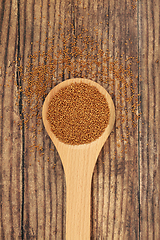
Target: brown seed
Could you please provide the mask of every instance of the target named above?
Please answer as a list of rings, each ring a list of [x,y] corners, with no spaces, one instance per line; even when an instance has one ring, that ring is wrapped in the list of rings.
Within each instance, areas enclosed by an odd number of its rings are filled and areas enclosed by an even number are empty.
[[[61,89],[53,98],[50,103],[48,111],[47,118],[51,125],[51,129],[59,140],[66,143],[74,145],[82,144],[91,142],[101,136],[108,124],[110,114],[108,104],[104,96],[100,93],[96,87],[83,83],[75,83]]]

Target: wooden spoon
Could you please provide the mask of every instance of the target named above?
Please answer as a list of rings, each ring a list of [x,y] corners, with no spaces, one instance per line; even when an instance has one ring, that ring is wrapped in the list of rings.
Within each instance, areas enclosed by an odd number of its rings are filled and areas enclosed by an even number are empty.
[[[115,120],[115,111],[114,104],[110,96],[106,90],[101,86],[93,81],[86,79],[80,78],[76,78],[67,80],[59,84],[50,91],[45,100],[43,106],[42,114],[44,125],[60,156],[63,166],[65,174],[66,182],[66,189],[67,193],[66,200],[66,240],[90,240],[90,210],[91,190],[91,186],[92,176],[97,159],[100,152],[113,127]],[[99,138],[92,142],[87,144],[76,145],[72,145],[66,144],[60,141],[54,134],[51,130],[50,125],[47,119],[48,106],[50,102],[53,97],[60,89],[69,85],[72,83],[80,83],[80,82],[88,84],[94,86],[105,96],[109,106],[110,110],[110,116],[109,123],[103,133]]]

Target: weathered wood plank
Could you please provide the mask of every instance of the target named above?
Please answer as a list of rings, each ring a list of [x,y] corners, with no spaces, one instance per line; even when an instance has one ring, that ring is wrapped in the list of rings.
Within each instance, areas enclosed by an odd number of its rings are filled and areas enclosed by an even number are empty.
[[[65,200],[64,191],[65,187],[64,176],[61,162],[58,155],[44,129],[41,121],[39,127],[37,124],[38,118],[33,116],[25,126],[26,127],[25,136],[25,145],[26,149],[25,160],[24,185],[24,218],[23,225],[24,239],[34,238],[41,239],[64,239],[63,235],[65,229],[64,218],[62,217],[65,213]],[[37,52],[38,54],[35,64],[42,63],[45,58],[40,56],[40,53],[47,52],[49,47],[48,43],[53,41],[54,45],[58,43],[59,34],[58,36],[59,22],[64,18],[61,14],[61,20],[58,16],[64,8],[64,4],[58,1],[47,2],[47,1],[39,3],[38,1],[24,1],[20,11],[21,15],[21,46],[22,64],[24,67],[24,71],[26,71],[28,56],[33,55]],[[32,103],[29,107],[24,100],[25,113],[32,114]],[[54,42],[52,38],[54,34],[55,36]],[[25,83],[23,83],[23,88],[25,87]],[[50,150],[54,148],[54,152]]]
[[[21,177],[21,162],[22,148],[21,150],[22,142],[21,131],[20,126],[17,125],[20,123],[19,107],[15,104],[18,104],[18,97],[17,90],[15,84],[15,76],[16,68],[15,63],[17,48],[17,2],[13,0],[14,1],[5,1],[1,2],[0,45],[0,91],[1,95],[0,100],[0,111],[1,147],[0,151],[1,159],[0,182],[0,189],[1,215],[0,219],[1,223],[0,238],[3,239],[19,239],[21,234],[21,188],[22,184]]]
[[[118,116],[117,118],[116,128],[110,137],[109,142],[106,143],[102,151],[98,161],[93,179],[93,207],[94,205],[93,214],[93,239],[138,239],[138,194],[137,196],[138,188],[138,184],[137,157],[135,157],[138,150],[136,141],[137,137],[137,129],[129,131],[129,139],[127,136],[127,125],[131,129],[133,129],[131,118],[132,119],[131,113],[128,110],[126,122],[124,124],[122,119],[118,123]],[[98,28],[105,40],[110,39],[107,42],[107,47],[114,58],[118,57],[117,61],[126,65],[125,58],[132,56],[136,58],[138,53],[137,42],[137,26],[136,11],[133,11],[130,1],[110,1],[105,5],[99,4],[99,8],[102,7],[101,12],[97,20],[99,23]],[[126,105],[129,109],[129,104],[123,102],[123,98],[117,99],[118,84],[115,80],[114,91],[117,116],[119,113],[118,104]],[[137,74],[137,67],[133,65],[133,72],[136,77]],[[106,24],[101,28],[99,24],[105,20]],[[129,87],[126,92],[129,98],[131,89]],[[124,58],[120,57],[124,54]],[[132,139],[134,135],[136,139]],[[120,123],[120,128],[117,127]],[[123,140],[127,138],[127,141]]]
[[[160,110],[159,106],[160,100],[159,96],[160,92],[159,78],[160,76],[159,64],[160,56],[160,41],[159,43],[160,35],[159,15],[160,13],[160,5],[159,1],[145,1],[139,5],[139,15],[140,27],[139,31],[140,39],[140,74],[141,108],[142,114],[140,124],[140,182],[141,210],[141,214],[140,218],[141,222],[140,226],[141,228],[141,239],[160,239],[160,216],[159,212],[160,202],[160,183],[159,179],[160,173],[160,165],[159,161],[160,151],[159,153],[160,140],[159,136],[160,130],[159,126]]]

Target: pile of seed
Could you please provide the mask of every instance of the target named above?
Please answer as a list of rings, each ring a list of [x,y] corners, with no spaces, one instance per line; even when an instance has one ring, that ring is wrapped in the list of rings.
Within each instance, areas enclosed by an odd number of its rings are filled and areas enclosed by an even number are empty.
[[[47,116],[47,120],[50,122],[52,131],[56,136],[59,140],[65,143],[74,145],[81,144],[89,143],[101,136],[107,126],[109,121],[109,117],[110,113],[108,104],[105,97],[99,92],[97,88],[88,84],[82,83],[73,83],[68,86],[63,88],[54,96],[49,105]]]

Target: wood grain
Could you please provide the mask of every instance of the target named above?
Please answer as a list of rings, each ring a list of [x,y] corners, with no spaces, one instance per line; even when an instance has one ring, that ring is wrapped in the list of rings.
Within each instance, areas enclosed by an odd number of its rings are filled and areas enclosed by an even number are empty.
[[[160,5],[159,1],[146,1],[141,5],[139,7],[139,15],[140,27],[139,31],[140,39],[140,80],[141,102],[140,106],[142,114],[140,122],[140,149],[139,147],[140,155],[140,190],[141,212],[140,218],[141,224],[140,223],[141,231],[141,239],[160,239],[160,231],[159,227],[160,223],[160,214],[159,210],[160,204],[159,200],[160,192],[159,193],[160,185],[160,177],[160,167],[159,158],[160,154],[159,149],[160,144],[159,131],[159,116],[160,110],[159,106],[160,100],[159,96],[160,92],[159,78],[160,74],[159,65],[160,54],[159,50],[160,28],[159,21]]]
[[[131,0],[113,1],[91,0],[73,1],[49,0],[45,1],[29,0],[7,0],[0,3],[0,85],[1,101],[0,105],[1,143],[1,168],[0,173],[1,195],[1,239],[65,239],[66,215],[65,211],[66,189],[64,172],[59,155],[44,129],[42,122],[40,126],[36,127],[38,119],[34,116],[26,125],[23,120],[24,116],[21,111],[23,106],[26,113],[31,114],[30,107],[22,96],[18,94],[16,83],[24,89],[25,85],[20,77],[18,69],[19,64],[23,66],[25,73],[28,56],[37,51],[38,55],[35,64],[44,60],[39,53],[47,52],[50,40],[54,34],[53,46],[55,54],[62,45],[61,33],[67,38],[71,32],[77,36],[82,32],[83,28],[88,29],[88,35],[98,43],[105,52],[108,48],[111,56],[126,67],[126,59],[131,56],[135,58],[131,71],[135,77],[132,85],[137,85],[135,96],[132,100],[132,104],[137,103],[136,96],[139,91],[139,113],[142,112],[138,127],[133,128],[134,115],[129,111],[124,113],[127,121],[117,120],[114,130],[104,146],[99,156],[94,172],[92,183],[91,239],[160,239],[160,224],[159,203],[160,199],[159,182],[160,171],[159,156],[160,134],[159,119],[160,115],[159,82],[160,73],[159,66],[159,46],[160,30],[159,26],[160,4],[158,0],[153,1],[149,0],[139,1]],[[116,83],[113,90],[113,99],[119,115],[118,104],[129,109],[129,104],[124,102],[119,91],[119,100],[115,97],[118,90]],[[67,79],[75,76],[76,68],[71,74],[64,71],[62,78],[58,77],[61,71],[59,66],[56,72],[56,84]],[[107,90],[111,91],[110,86],[100,82]],[[129,98],[132,92],[130,87],[126,93]],[[34,148],[30,146],[34,144],[40,147]],[[76,45],[81,46],[80,40]],[[37,130],[31,131],[32,126]],[[99,82],[98,76],[94,80]],[[14,60],[18,60],[15,65]]]
[[[136,138],[136,131],[130,134],[128,141],[127,150],[124,141],[121,141],[127,132],[125,128],[128,123],[131,130],[132,126],[129,120],[130,117],[128,112],[128,121],[124,124],[120,122],[120,127],[114,131],[106,143],[100,155],[95,171],[95,175],[93,178],[93,224],[93,239],[138,239],[138,183],[137,156],[136,158],[137,144],[133,139],[134,133]],[[107,48],[111,51],[111,55],[115,58],[118,50],[121,57],[123,54],[127,57],[132,55],[136,57],[137,52],[137,44],[136,40],[137,36],[136,29],[136,13],[130,9],[131,5],[127,6],[125,1],[118,2],[116,1],[111,1],[107,3],[108,15],[108,27],[106,24],[107,39],[109,39]],[[125,43],[129,38],[131,36],[134,52],[133,52],[132,47],[126,47]],[[119,58],[119,62],[125,64],[125,62]],[[136,69],[134,69],[134,74],[136,74]],[[116,94],[116,85],[114,91]],[[130,93],[128,88],[128,90],[128,96]],[[117,106],[118,102],[115,103]]]
[[[22,141],[21,131],[19,126],[20,120],[19,109],[16,103],[18,103],[17,95],[17,91],[15,85],[15,74],[16,70],[14,62],[16,58],[17,46],[17,6],[15,1],[2,1],[1,4],[0,35],[0,67],[1,65],[0,74],[0,92],[1,96],[0,101],[0,126],[1,130],[0,137],[1,135],[0,147],[1,162],[0,179],[0,190],[1,214],[0,219],[1,223],[0,228],[0,239],[19,239],[21,232],[21,191],[22,187],[21,174],[21,163]]]
[[[23,231],[23,235],[24,239],[36,238],[49,239],[53,239],[54,236],[57,239],[64,239],[63,235],[65,227],[64,223],[65,221],[62,215],[64,215],[65,207],[64,193],[65,185],[64,176],[61,161],[51,141],[44,130],[42,122],[40,126],[36,128],[36,132],[29,131],[33,125],[35,128],[37,123],[37,118],[34,118],[27,123],[25,134],[25,156],[24,187],[24,208]],[[59,21],[60,21],[58,16],[60,7],[61,6],[60,2],[51,2],[52,10],[49,6],[49,2],[41,2],[41,3],[33,1],[25,1],[20,5],[21,23],[21,45],[22,65],[25,66],[28,59],[27,57],[35,52],[47,52],[48,42],[47,37],[52,36],[58,31]],[[42,149],[40,155],[38,149],[31,148],[35,139],[35,145]],[[53,12],[51,23],[51,29],[48,25],[48,23],[50,16]],[[39,61],[43,61],[39,53],[37,65]],[[26,110],[30,115],[30,108],[26,105]],[[39,135],[37,131],[43,129]],[[56,37],[54,41],[58,41]],[[55,151],[51,151],[52,148]]]

